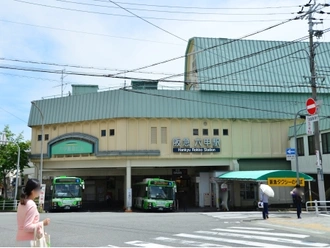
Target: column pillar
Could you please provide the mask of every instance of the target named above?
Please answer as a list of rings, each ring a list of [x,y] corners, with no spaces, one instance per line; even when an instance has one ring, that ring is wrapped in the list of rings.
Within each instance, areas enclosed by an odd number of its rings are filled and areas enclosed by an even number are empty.
[[[125,211],[127,212],[131,212],[132,202],[132,195],[131,178],[131,161],[129,160],[127,160],[126,171],[126,204],[125,208],[126,207]]]

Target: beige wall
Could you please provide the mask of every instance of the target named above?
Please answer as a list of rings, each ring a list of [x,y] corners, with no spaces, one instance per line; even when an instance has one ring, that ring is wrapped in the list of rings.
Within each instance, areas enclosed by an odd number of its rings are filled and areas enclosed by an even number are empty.
[[[280,121],[276,122],[258,121],[247,121],[239,120],[235,121],[227,120],[189,119],[115,119],[109,120],[53,125],[46,125],[44,133],[49,135],[50,140],[67,133],[76,132],[85,133],[99,138],[99,147],[100,151],[118,150],[161,150],[161,157],[153,157],[150,159],[169,158],[175,159],[180,158],[222,158],[226,159],[237,158],[285,158],[285,150],[288,146],[288,139],[287,135],[289,126],[292,125],[291,121]],[[204,138],[211,138],[216,137],[220,138],[220,153],[206,154],[197,153],[189,154],[172,153],[172,138],[189,138],[193,148],[195,137]],[[41,142],[37,140],[38,134],[41,134],[41,127],[34,127],[32,130],[32,154],[40,154],[40,148]],[[157,139],[156,144],[151,144],[151,127],[157,127]],[[167,131],[166,139],[167,139],[166,145],[161,143],[161,127],[166,127]],[[199,136],[193,136],[193,128],[199,129]],[[209,135],[204,137],[202,134],[202,129],[208,129]],[[109,129],[115,129],[115,136],[109,136]],[[219,136],[213,136],[213,129],[219,129]],[[101,137],[101,131],[103,128],[107,133],[106,137]],[[228,129],[229,135],[223,136],[223,129]],[[47,140],[44,143],[44,154],[47,150]]]

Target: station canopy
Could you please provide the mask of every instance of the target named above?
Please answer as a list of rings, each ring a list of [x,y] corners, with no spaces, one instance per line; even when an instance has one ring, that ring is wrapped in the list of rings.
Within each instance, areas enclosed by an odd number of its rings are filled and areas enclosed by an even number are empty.
[[[253,171],[234,171],[228,172],[223,174],[218,177],[222,182],[222,180],[243,181],[267,181],[269,177],[270,178],[296,178],[296,173],[295,171],[287,170],[257,170]],[[315,181],[312,177],[308,175],[303,173],[299,173],[299,177],[304,179],[306,181]]]

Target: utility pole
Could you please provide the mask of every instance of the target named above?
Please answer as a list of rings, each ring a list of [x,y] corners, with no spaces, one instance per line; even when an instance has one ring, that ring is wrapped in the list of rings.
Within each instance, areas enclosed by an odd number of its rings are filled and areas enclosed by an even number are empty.
[[[312,3],[310,6],[308,18],[309,26],[309,44],[310,54],[309,58],[310,62],[310,69],[312,93],[312,97],[317,103],[317,87],[316,83],[317,77],[315,70],[315,45],[313,39],[314,36],[317,31],[313,31],[313,25],[315,24],[313,16],[314,11],[318,8],[319,4],[317,5],[315,0],[313,5]],[[322,164],[322,159],[320,147],[320,139],[319,122],[315,120],[314,125],[314,136],[316,156],[317,170],[318,191],[319,195],[319,201],[325,201],[326,199],[325,195],[324,178]]]

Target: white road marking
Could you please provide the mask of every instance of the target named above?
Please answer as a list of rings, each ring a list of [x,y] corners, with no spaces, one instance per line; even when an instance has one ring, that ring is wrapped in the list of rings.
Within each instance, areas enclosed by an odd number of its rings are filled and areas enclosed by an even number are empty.
[[[132,241],[128,242],[125,242],[125,244],[141,247],[148,248],[172,248],[171,246],[167,246],[161,245],[154,243],[150,243],[142,241]]]
[[[285,237],[292,237],[292,235],[297,238],[305,238],[309,237],[309,235],[297,234],[282,233],[270,232],[269,233],[267,232],[256,231],[238,230],[226,229],[216,228],[211,230],[223,232],[241,233],[249,234],[264,235],[274,236]]]
[[[276,237],[263,236],[242,234],[236,233],[213,232],[208,231],[196,231],[195,233],[201,234],[212,235],[223,236],[228,237],[239,238],[250,239],[261,240],[265,241],[283,243],[290,244],[294,244],[300,246],[305,246],[312,247],[310,246],[319,247],[325,247],[329,245],[330,244],[320,243],[307,242],[297,239],[292,239]],[[291,233],[291,237],[295,237],[296,235]]]
[[[188,240],[183,240],[172,238],[162,237],[158,237],[154,240],[168,242],[178,244],[187,245],[184,247],[189,247],[193,246],[200,247],[225,247],[223,246],[218,244],[206,243],[196,241]]]
[[[229,228],[234,229],[238,229],[253,230],[266,231],[270,231],[275,229],[265,228],[261,228],[247,227],[230,227]]]
[[[194,235],[182,233],[174,235],[180,237],[196,239],[213,241],[229,243],[242,245],[246,246],[261,247],[275,247],[282,248],[286,247],[287,248],[287,246],[276,245],[268,243],[257,242],[244,240],[228,239],[224,238],[212,237],[198,235]]]

